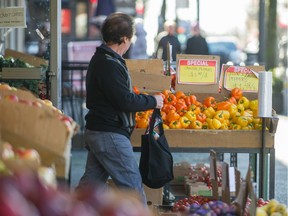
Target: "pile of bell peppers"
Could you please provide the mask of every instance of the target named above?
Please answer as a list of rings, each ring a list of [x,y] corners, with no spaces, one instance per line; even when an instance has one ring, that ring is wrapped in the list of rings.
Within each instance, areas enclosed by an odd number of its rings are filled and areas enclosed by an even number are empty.
[[[262,125],[261,118],[257,117],[258,113],[258,99],[250,100],[244,96],[242,90],[238,88],[233,88],[230,93],[230,97],[218,102],[213,96],[206,97],[203,101],[199,101],[195,95],[191,94],[186,94],[182,91],[177,91],[173,93],[169,90],[164,90],[160,93],[164,100],[164,104],[161,113],[163,121],[163,125],[164,129],[208,129],[231,130],[256,130],[261,129]],[[149,120],[152,114],[152,110],[148,110],[148,111],[136,113],[136,128],[145,128],[148,126]],[[141,93],[137,89],[137,94]],[[136,92],[136,86],[134,90]]]

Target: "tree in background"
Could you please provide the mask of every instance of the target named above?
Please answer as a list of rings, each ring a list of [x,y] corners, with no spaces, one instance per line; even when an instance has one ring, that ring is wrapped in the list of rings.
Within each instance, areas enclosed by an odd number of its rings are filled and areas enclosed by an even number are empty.
[[[277,0],[267,0],[267,2],[266,6],[268,14],[267,12],[268,18],[267,16],[266,31],[266,48],[265,55],[266,69],[269,70],[274,68],[278,66],[278,49],[277,26]]]

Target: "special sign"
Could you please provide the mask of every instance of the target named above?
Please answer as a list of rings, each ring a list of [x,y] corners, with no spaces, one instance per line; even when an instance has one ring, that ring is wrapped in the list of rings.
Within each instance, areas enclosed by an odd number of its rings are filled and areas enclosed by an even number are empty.
[[[248,92],[257,92],[258,90],[258,74],[252,70],[246,67],[234,66],[229,66],[224,72],[224,88],[230,90],[236,87]]]
[[[217,79],[216,74],[217,65],[217,61],[215,60],[211,60],[191,59],[180,59],[178,65],[177,73],[178,75],[178,83],[185,84],[209,84],[216,83]]]
[[[4,8],[0,8],[0,28],[6,28],[17,27],[21,27],[25,28],[26,26],[26,12],[24,7],[8,7]]]

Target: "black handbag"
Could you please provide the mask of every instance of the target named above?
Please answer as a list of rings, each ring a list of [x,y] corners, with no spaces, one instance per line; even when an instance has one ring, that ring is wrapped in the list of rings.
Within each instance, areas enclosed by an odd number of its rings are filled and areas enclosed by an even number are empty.
[[[174,177],[173,172],[173,158],[171,153],[169,147],[168,143],[164,134],[163,123],[159,109],[154,109],[153,113],[148,126],[144,135],[141,136],[141,153],[139,167],[142,178],[142,182],[147,186],[155,189],[160,188],[171,181]]]

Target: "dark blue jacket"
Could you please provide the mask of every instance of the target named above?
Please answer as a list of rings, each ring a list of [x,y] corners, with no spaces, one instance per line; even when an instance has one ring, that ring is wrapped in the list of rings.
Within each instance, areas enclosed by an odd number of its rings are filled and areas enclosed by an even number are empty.
[[[92,58],[91,58],[87,72],[86,81],[86,105],[89,111],[85,118],[86,120],[86,128],[92,130],[113,132],[123,134],[129,138],[135,126],[135,112],[156,108],[156,100],[152,95],[140,94],[138,95],[133,92],[130,76],[126,66],[125,60],[111,49],[104,44],[102,44],[96,51]]]

